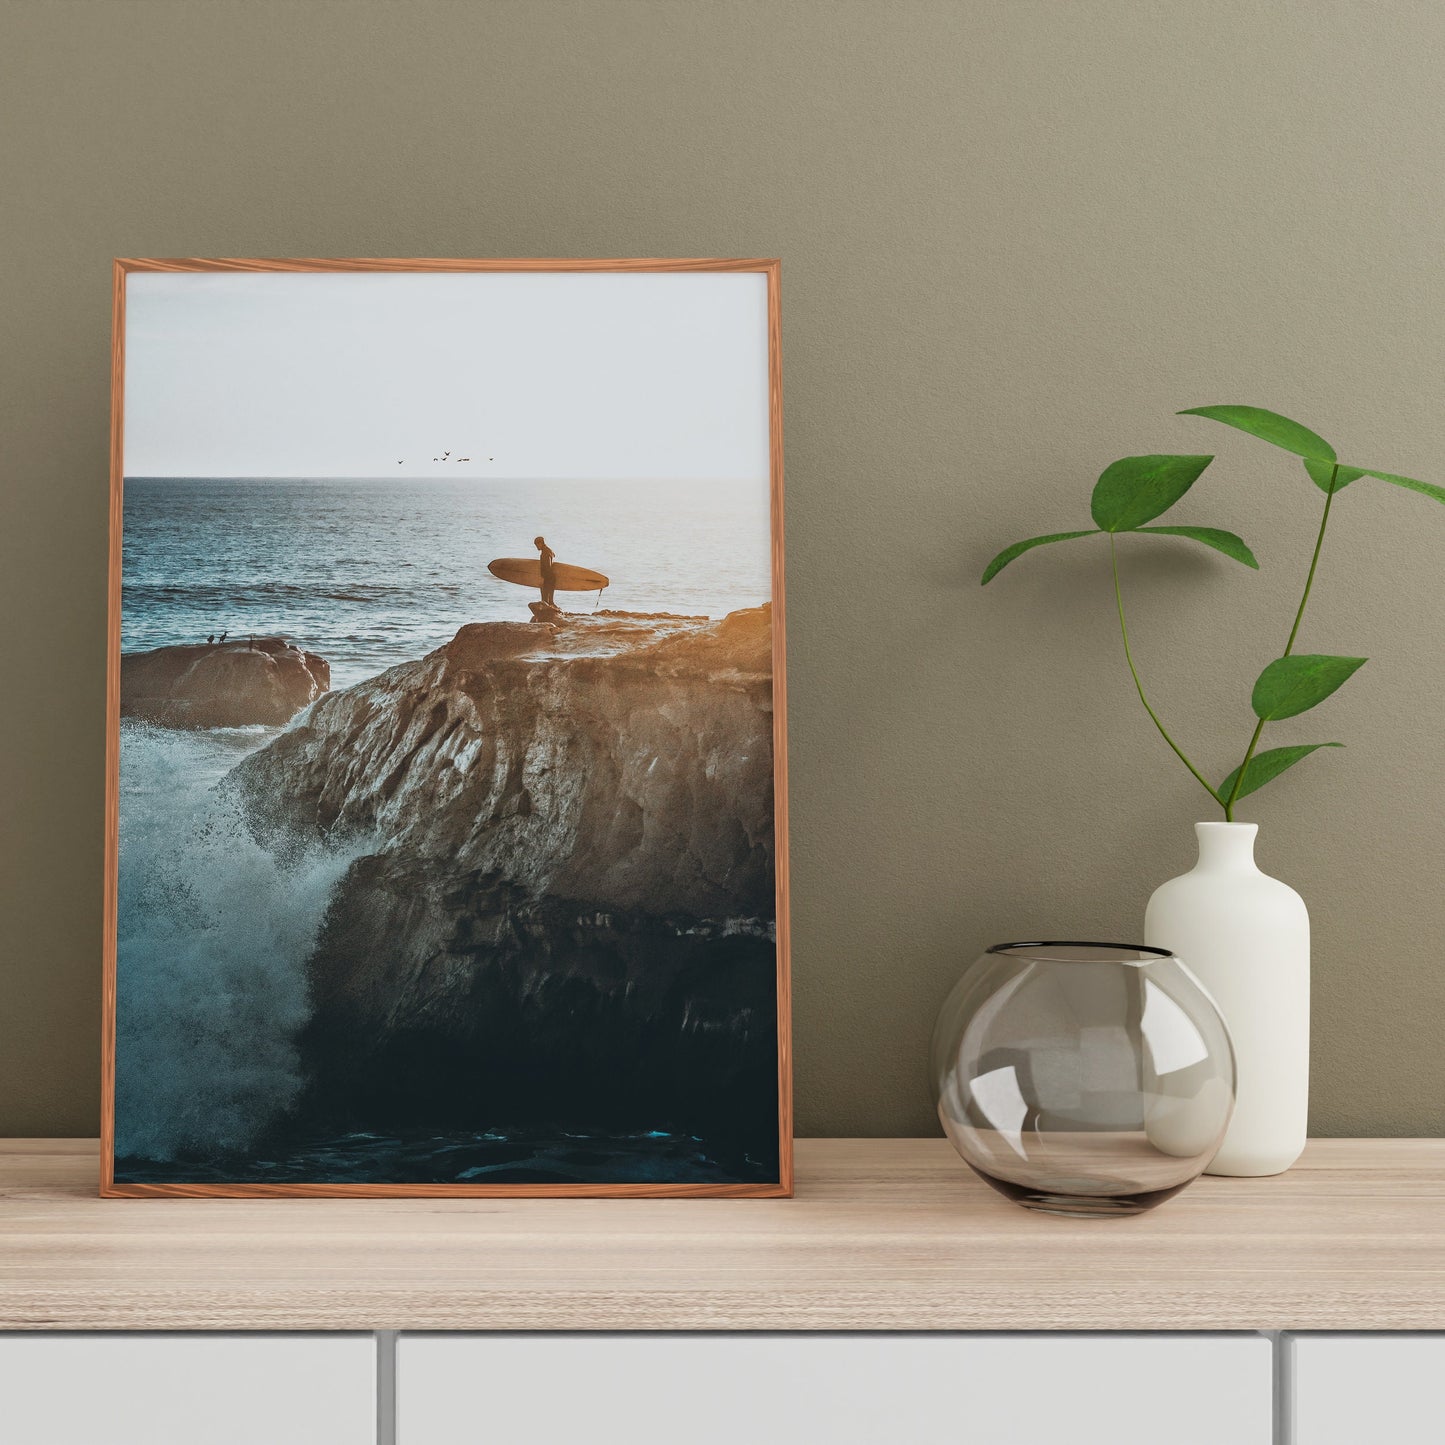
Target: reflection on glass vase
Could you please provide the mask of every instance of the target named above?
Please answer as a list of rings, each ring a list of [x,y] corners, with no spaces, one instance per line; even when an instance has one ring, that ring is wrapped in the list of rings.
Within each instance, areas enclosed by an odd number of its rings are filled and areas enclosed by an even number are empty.
[[[1234,1107],[1235,1063],[1227,1030],[1211,999],[1180,961],[1164,949],[1093,943],[1015,943],[993,946],[966,971],[941,1009],[933,1037],[932,1072],[940,1121],[958,1153],[988,1184],[1027,1208],[1078,1217],[1139,1214],[1173,1196],[1204,1171],[1224,1137]]]

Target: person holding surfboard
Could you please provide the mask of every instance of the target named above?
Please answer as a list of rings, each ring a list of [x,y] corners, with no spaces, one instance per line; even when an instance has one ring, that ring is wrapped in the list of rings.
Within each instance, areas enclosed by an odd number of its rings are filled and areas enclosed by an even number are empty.
[[[548,606],[555,606],[554,595],[556,585],[555,552],[548,546],[544,537],[539,534],[534,540],[534,545],[538,548],[540,555],[541,585],[541,601]]]
[[[555,553],[540,534],[533,540],[540,556],[536,558],[505,557],[493,559],[488,565],[488,571],[499,580],[523,587],[541,589],[541,602],[529,604],[535,616],[539,607],[548,616],[559,615],[554,599],[555,592],[597,592],[600,601],[601,591],[610,585],[608,576],[588,568],[555,561]]]

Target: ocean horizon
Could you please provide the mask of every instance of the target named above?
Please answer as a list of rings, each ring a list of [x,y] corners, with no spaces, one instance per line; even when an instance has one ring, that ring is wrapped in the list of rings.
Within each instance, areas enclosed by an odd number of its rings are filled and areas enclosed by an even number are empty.
[[[467,622],[528,619],[535,592],[497,580],[485,568],[494,557],[537,555],[532,538],[544,534],[559,560],[600,571],[611,580],[603,594],[560,594],[563,609],[586,611],[594,608],[716,616],[771,600],[769,498],[766,484],[753,481],[579,481],[430,476],[401,478],[125,478],[122,574],[122,650],[129,652],[220,636],[282,635],[327,659],[337,689],[443,646]]]

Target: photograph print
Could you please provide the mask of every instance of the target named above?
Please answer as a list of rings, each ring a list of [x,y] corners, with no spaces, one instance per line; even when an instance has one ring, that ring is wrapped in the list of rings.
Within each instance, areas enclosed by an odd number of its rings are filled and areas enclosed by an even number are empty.
[[[111,529],[104,1195],[481,1194],[783,1195],[791,1192],[777,262],[765,261],[130,261],[117,262]]]

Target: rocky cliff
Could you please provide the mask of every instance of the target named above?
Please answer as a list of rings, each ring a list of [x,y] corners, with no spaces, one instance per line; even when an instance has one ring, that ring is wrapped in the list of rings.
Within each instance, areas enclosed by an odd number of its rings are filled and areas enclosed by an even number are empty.
[[[600,613],[553,622],[472,624],[432,655],[318,700],[303,720],[232,773],[258,830],[278,847],[319,837],[361,850],[336,893],[309,969],[314,1016],[303,1043],[313,1083],[306,1107],[331,1126],[401,1127],[418,1118],[466,1127],[502,1122],[594,1128],[741,1128],[773,1147],[776,1099],[771,630],[766,606],[719,620]]]
[[[330,687],[330,668],[324,659],[276,636],[215,644],[177,645],[124,654],[121,659],[121,714],[179,728],[208,728],[256,724],[283,725]]]

